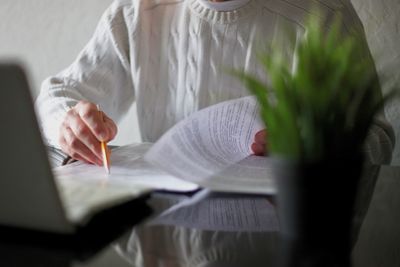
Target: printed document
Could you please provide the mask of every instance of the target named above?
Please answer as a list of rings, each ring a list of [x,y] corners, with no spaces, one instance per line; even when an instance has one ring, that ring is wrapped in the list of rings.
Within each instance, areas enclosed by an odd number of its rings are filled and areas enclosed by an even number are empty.
[[[228,101],[200,110],[182,121],[172,128],[157,141],[145,155],[146,160],[174,176],[210,189],[220,191],[262,194],[272,194],[276,192],[276,188],[270,167],[271,163],[269,158],[252,155],[251,145],[257,132],[265,128],[259,117],[259,108],[254,97],[250,96]]]

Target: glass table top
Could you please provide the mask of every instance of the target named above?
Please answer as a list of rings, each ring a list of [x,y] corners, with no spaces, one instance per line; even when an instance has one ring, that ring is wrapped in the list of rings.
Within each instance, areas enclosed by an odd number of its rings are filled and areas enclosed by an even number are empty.
[[[83,259],[65,250],[55,250],[50,247],[37,249],[31,247],[27,249],[20,242],[3,244],[0,236],[0,260],[8,266],[28,266],[25,261],[29,259],[29,266],[169,266],[275,266],[280,247],[279,222],[274,197],[216,193],[202,190],[193,195],[187,195],[167,193],[154,193],[147,202],[153,210],[153,214],[141,223],[131,227],[107,246]],[[368,166],[360,184],[360,196],[356,206],[355,229],[356,233],[352,252],[353,266],[400,266],[400,167],[380,166]]]

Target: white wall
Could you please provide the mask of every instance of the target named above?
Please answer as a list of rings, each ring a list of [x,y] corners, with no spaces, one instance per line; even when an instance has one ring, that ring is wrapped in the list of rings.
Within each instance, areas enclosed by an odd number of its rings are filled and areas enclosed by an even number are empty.
[[[60,71],[71,63],[90,38],[100,17],[112,0],[0,0],[0,61],[7,59],[16,59],[23,62],[27,69],[30,77],[34,96],[36,97],[40,89],[41,82],[47,77]],[[129,113],[128,117],[123,121],[115,143],[122,144],[140,140],[134,108]]]

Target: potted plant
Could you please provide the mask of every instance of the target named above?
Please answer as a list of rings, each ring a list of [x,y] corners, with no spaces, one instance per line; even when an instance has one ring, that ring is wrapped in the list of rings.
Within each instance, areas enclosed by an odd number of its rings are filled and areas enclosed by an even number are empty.
[[[393,94],[381,97],[379,82],[373,65],[365,55],[369,55],[356,37],[344,36],[341,32],[341,23],[339,17],[328,31],[322,30],[322,21],[315,19],[309,19],[304,37],[297,45],[294,55],[295,61],[289,60],[280,47],[273,46],[265,53],[260,54],[259,59],[264,68],[268,83],[250,74],[237,71],[233,72],[256,97],[260,105],[260,112],[268,133],[268,153],[276,159],[276,165],[278,189],[278,208],[281,221],[281,229],[283,244],[282,266],[350,266],[350,236],[353,208],[363,162],[362,148],[373,118],[383,105]]]

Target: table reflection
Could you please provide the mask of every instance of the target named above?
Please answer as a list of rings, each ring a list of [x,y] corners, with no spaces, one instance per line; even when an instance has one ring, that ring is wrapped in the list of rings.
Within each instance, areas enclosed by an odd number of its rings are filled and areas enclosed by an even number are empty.
[[[179,202],[179,208],[173,205],[145,225],[135,228],[130,235],[119,241],[116,247],[121,256],[134,266],[273,266],[279,249],[279,225],[275,207],[271,201],[264,197],[235,196],[211,194],[198,201],[187,200],[191,204],[181,204],[186,202]],[[153,199],[153,206],[158,207],[165,205],[165,199]],[[171,197],[167,201],[172,202]]]
[[[151,267],[164,266],[276,266],[279,255],[281,243],[279,235],[279,218],[274,199],[260,196],[244,196],[212,193],[203,191],[191,198],[173,195],[156,195],[151,201],[151,206],[157,211],[157,215],[143,225],[136,228],[117,243],[116,248],[121,256],[133,266],[147,266]],[[357,199],[354,218],[353,246],[357,241],[361,227],[371,201],[379,171],[379,166],[367,164],[364,168],[364,174],[360,183],[360,192]]]
[[[221,194],[202,191],[192,196],[164,193],[154,193],[148,203],[154,210],[153,216],[138,226],[133,226],[120,238],[105,249],[93,254],[90,258],[77,258],[76,255],[66,250],[34,246],[34,240],[29,240],[28,245],[21,241],[3,243],[0,238],[0,260],[2,266],[72,266],[76,267],[129,266],[153,267],[208,266],[276,266],[281,244],[279,233],[279,219],[273,197]],[[400,212],[400,167],[378,166],[366,166],[355,208],[353,246],[353,261],[355,267],[400,266]]]

